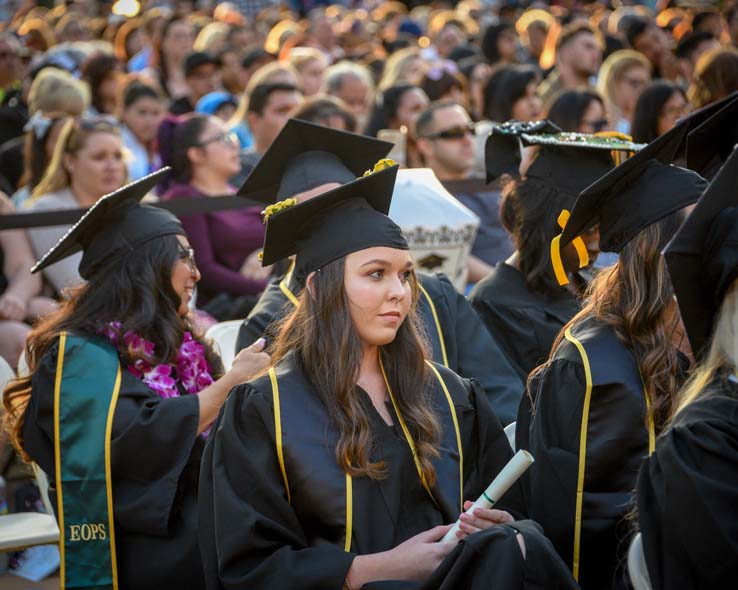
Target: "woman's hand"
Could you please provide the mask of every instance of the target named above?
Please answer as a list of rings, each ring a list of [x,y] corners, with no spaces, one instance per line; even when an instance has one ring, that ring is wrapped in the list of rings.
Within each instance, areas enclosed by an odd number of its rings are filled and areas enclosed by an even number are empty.
[[[270,357],[267,353],[263,352],[266,342],[264,338],[260,338],[246,348],[239,352],[233,361],[232,367],[227,374],[232,381],[232,386],[246,382],[267,368],[270,362]]]
[[[368,582],[382,580],[405,580],[422,582],[428,578],[455,546],[457,542],[438,542],[450,529],[452,525],[442,525],[421,533],[407,540],[389,551],[373,554],[357,556],[353,561],[346,580],[352,588],[359,588]]]
[[[258,251],[253,251],[244,262],[240,270],[240,274],[245,277],[254,280],[267,280],[271,274],[272,266],[262,267]]]
[[[9,292],[5,292],[0,298],[0,319],[22,321],[27,317],[27,304],[21,297]]]
[[[466,536],[491,527],[492,526],[514,522],[514,518],[507,512],[502,510],[481,508],[478,508],[470,515],[462,513],[460,517],[460,526],[456,536],[460,539]],[[467,500],[464,504],[464,510],[467,510],[473,503]]]

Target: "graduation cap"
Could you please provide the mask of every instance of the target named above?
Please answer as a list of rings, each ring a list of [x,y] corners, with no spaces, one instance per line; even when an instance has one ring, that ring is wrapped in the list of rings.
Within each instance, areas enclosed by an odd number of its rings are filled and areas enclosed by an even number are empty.
[[[709,118],[714,112],[703,109],[678,123],[676,127],[654,140],[632,157],[628,159],[584,189],[579,195],[561,237],[561,246],[573,241],[584,232],[598,224],[600,233],[600,250],[608,252],[618,252],[642,230],[673,212],[695,202],[707,186],[707,181],[697,173],[671,164],[686,147],[687,132],[701,122]]]
[[[290,119],[236,193],[240,196],[270,204],[327,183],[335,182],[342,184],[351,182],[361,175],[377,161],[385,157],[393,147],[392,143],[361,135],[339,130],[297,119]]]
[[[312,272],[350,253],[372,247],[382,246],[408,250],[408,246],[399,226],[387,216],[391,201],[398,166],[393,164],[387,167],[378,166],[375,172],[298,204],[294,199],[268,207],[265,215],[267,224],[262,261],[263,265],[268,265],[296,253],[294,276],[301,282]]]
[[[485,154],[488,183],[504,173],[519,176],[522,147],[540,146],[525,174],[525,178],[534,178],[556,187],[561,191],[575,196],[584,188],[614,167],[616,162],[612,153],[637,151],[644,146],[634,143],[621,134],[588,134],[565,132],[549,121],[539,121],[527,123],[514,121],[494,126],[485,146]]]
[[[733,151],[733,147],[738,143],[738,93],[733,93],[729,102],[718,111],[690,132],[687,137],[687,167],[698,172],[707,179],[712,179]]]
[[[698,357],[707,352],[716,317],[726,291],[738,275],[738,148],[735,148],[679,230],[664,250],[664,255],[678,303],[683,322],[694,354]]]
[[[165,167],[100,198],[43,257],[30,271],[35,273],[80,251],[84,252],[79,267],[79,275],[87,280],[98,271],[107,267],[146,242],[159,237],[170,235],[186,235],[178,217],[163,209],[140,204],[141,199],[169,174],[170,168]]]

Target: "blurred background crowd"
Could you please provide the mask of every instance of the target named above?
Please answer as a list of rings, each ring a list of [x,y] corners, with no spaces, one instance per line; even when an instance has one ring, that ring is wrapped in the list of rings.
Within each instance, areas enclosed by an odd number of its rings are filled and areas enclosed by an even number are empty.
[[[672,127],[680,117],[738,90],[738,3],[654,1],[630,2],[590,0],[464,0],[457,2],[350,1],[330,4],[319,0],[176,1],[0,1],[0,197],[2,213],[87,208],[102,196],[167,164],[174,169],[169,183],[159,188],[157,197],[163,200],[233,194],[291,116],[396,142],[392,156],[406,167],[430,167],[442,182],[483,177],[483,144],[492,122],[548,118],[565,131],[624,133],[645,144]],[[189,216],[183,220],[202,272],[197,304],[219,319],[243,317],[266,285],[271,271],[257,260],[264,232],[258,207]],[[62,290],[80,280],[75,256],[35,276],[27,270],[66,232],[68,225],[0,232],[0,354],[15,366],[32,319],[54,308]],[[478,280],[513,250],[490,246],[499,230],[499,193],[489,192],[484,199],[475,194],[455,195],[480,217],[481,225],[469,264],[470,282]]]

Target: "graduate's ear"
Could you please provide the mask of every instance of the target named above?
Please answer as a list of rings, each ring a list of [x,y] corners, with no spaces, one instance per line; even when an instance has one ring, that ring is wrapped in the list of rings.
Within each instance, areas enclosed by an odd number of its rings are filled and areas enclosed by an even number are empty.
[[[308,276],[306,280],[306,288],[311,297],[315,300],[315,290],[314,279],[316,275],[316,271],[312,271]]]

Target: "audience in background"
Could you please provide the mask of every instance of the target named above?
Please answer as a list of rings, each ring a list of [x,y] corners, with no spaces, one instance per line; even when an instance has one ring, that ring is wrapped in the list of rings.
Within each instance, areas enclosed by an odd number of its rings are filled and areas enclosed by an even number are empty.
[[[629,134],[636,103],[641,93],[651,81],[651,67],[649,62],[640,52],[626,49],[613,52],[603,63],[597,83],[597,91],[605,100],[614,130],[622,133]]]
[[[563,131],[586,133],[597,133],[608,129],[609,121],[604,101],[594,89],[581,89],[564,91],[553,98],[545,118],[558,126]]]
[[[126,152],[126,160],[129,180],[136,180],[156,170],[162,165],[156,145],[156,136],[159,125],[165,113],[164,98],[156,87],[137,78],[131,78],[123,88],[118,117],[121,123],[121,135]]]
[[[678,120],[687,114],[689,105],[685,93],[680,86],[668,81],[658,80],[653,82],[642,92],[637,101],[634,112],[631,133],[634,141],[641,143],[649,143],[659,136],[673,128]]]

